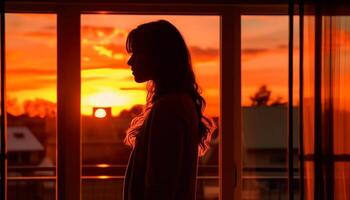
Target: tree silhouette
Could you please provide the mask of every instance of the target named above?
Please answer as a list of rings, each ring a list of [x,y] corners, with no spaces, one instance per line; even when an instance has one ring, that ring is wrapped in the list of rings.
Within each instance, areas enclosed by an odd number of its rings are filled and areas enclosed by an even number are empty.
[[[258,90],[253,96],[250,96],[250,98],[252,102],[252,106],[267,106],[267,104],[270,99],[271,91],[267,89],[267,87],[266,85],[262,85]]]
[[[287,102],[283,101],[283,98],[279,96],[280,97],[278,97],[269,105],[272,106],[283,106],[287,104]]]
[[[7,110],[8,113],[14,115],[20,115],[22,113],[20,103],[19,103],[17,98],[16,97],[12,98],[11,97],[7,97],[6,101],[4,102],[6,102]]]
[[[35,117],[37,116],[42,118],[47,117],[55,117],[56,115],[56,104],[47,100],[38,98],[37,98],[33,100],[27,100],[23,102],[23,105],[24,113],[31,117]]]

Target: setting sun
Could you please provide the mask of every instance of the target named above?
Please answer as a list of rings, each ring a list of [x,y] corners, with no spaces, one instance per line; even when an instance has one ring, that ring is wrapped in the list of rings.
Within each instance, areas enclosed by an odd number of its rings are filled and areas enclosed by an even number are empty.
[[[102,118],[106,117],[107,113],[106,113],[105,109],[101,108],[99,108],[95,110],[94,115],[94,116],[98,118]]]
[[[112,106],[123,105],[127,104],[128,100],[128,98],[127,97],[122,95],[118,95],[117,92],[109,91],[105,91],[107,92],[96,93],[98,94],[92,94],[86,97],[86,101],[84,102],[88,105],[101,106]]]

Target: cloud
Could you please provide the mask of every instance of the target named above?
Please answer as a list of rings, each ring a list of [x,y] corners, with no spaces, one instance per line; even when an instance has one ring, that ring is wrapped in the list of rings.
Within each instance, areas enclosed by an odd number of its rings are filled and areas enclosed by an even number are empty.
[[[207,62],[211,61],[218,60],[220,55],[219,54],[219,50],[216,48],[202,48],[198,46],[190,46],[190,48],[189,49],[194,62]]]
[[[93,48],[99,55],[105,56],[112,59],[119,60],[124,60],[128,57],[127,56],[125,52],[123,52],[121,47],[117,45],[94,45]]]
[[[264,53],[270,50],[271,49],[254,48],[246,48],[242,50],[242,54],[245,55],[255,55]]]
[[[122,87],[118,89],[123,90],[131,91],[130,90],[136,91],[134,90],[140,91],[138,90],[145,91],[146,88],[142,87]]]
[[[104,47],[114,52],[125,53],[127,54],[126,49],[124,45],[108,44],[107,44],[103,46],[106,46]]]
[[[126,51],[124,45],[112,44],[107,44],[103,45],[88,45],[83,47],[83,57],[88,57],[89,59],[83,60],[84,69],[105,68],[122,68],[129,69],[127,62],[129,55]],[[219,50],[215,48],[203,48],[196,46],[190,46],[189,49],[194,63],[199,63],[217,61],[219,58]]]
[[[93,33],[97,35],[97,32],[100,31],[104,32],[105,34],[109,34],[113,33],[114,29],[115,29],[114,27],[106,26],[102,27],[96,26],[83,25],[81,29],[83,31],[81,32],[89,33]]]
[[[10,92],[27,91],[31,91],[40,89],[51,88],[55,89],[57,84],[57,80],[55,79],[32,79],[31,77],[30,81],[28,80],[26,80],[27,82],[20,80],[14,80],[8,83],[7,86],[7,91]]]
[[[30,31],[32,32],[27,32],[23,33],[23,36],[34,38],[49,39],[55,39],[56,37],[56,32],[52,31]]]
[[[51,67],[47,67],[52,69],[42,69],[24,68],[18,68],[14,67],[11,69],[7,69],[6,72],[8,74],[12,74],[18,76],[36,76],[40,75],[47,76],[56,76],[57,72],[57,70]]]
[[[284,55],[288,56],[288,45],[281,44],[271,48],[243,48],[242,51],[242,62],[249,61],[258,57],[264,56],[268,56],[280,54],[286,54]],[[293,51],[295,56],[298,55],[299,49],[299,47],[294,47]]]
[[[83,64],[82,68],[83,70],[92,69],[99,69],[103,68],[116,69],[130,69],[130,68],[126,63],[126,62],[118,60],[113,60],[106,58],[94,58],[94,59],[93,63],[89,64]]]
[[[56,31],[57,30],[57,26],[55,25],[48,25],[43,28],[49,31]]]
[[[83,25],[81,31],[82,29],[82,34],[85,36],[96,38],[102,38],[107,36],[111,36],[116,39],[122,39],[126,37],[128,33],[128,31],[124,29],[120,29],[115,27],[108,26],[104,26],[98,27],[100,26],[95,26]]]
[[[242,62],[250,60],[262,54],[266,53],[271,50],[270,49],[254,48],[243,48],[241,52],[242,54]]]
[[[281,49],[287,49],[289,47],[288,44],[281,44],[276,46],[278,47],[276,48]]]

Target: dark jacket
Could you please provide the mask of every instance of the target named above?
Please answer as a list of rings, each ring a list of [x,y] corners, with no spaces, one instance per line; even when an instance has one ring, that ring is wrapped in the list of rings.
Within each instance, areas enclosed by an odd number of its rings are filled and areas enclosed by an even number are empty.
[[[145,122],[143,131],[137,136],[135,146],[130,156],[124,183],[123,200],[195,200],[196,182],[198,155],[198,118],[193,101],[187,94],[169,94],[155,102]]]

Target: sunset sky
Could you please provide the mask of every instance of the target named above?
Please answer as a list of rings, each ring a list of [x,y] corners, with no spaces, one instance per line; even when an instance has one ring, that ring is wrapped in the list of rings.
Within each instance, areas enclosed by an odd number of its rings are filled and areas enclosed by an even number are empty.
[[[122,109],[128,109],[136,104],[145,104],[145,85],[135,83],[129,68],[126,63],[129,56],[125,50],[125,40],[128,32],[139,24],[159,19],[167,19],[177,27],[183,35],[190,50],[196,75],[208,104],[205,112],[211,116],[219,116],[220,60],[220,18],[216,16],[174,16],[100,15],[82,15],[81,36],[82,54],[81,58],[82,76],[82,114],[92,114],[92,106],[111,106],[113,115],[117,115]],[[27,100],[42,99],[55,103],[56,99],[57,54],[56,29],[56,16],[51,14],[6,14],[6,35],[7,89],[9,106],[8,111],[15,115],[23,112],[22,104]],[[272,100],[281,97],[283,101],[287,101],[288,33],[287,16],[242,16],[242,104],[247,106],[251,103],[249,97],[255,93],[261,85],[266,85],[272,92]],[[297,65],[297,56],[294,61]]]

